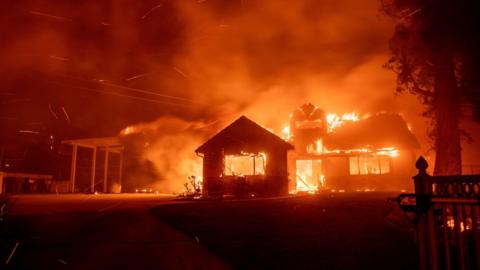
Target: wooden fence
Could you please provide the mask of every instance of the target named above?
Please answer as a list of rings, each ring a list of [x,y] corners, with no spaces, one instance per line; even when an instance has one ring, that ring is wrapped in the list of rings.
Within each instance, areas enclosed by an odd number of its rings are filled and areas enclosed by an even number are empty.
[[[461,270],[468,269],[480,269],[480,191],[480,175],[438,176],[430,176],[426,171],[428,164],[424,158],[420,157],[415,165],[419,173],[413,177],[415,186],[415,194],[403,194],[398,197],[398,203],[403,210],[415,216],[414,220],[416,225],[419,256],[419,268],[423,270],[430,269],[435,270],[446,269],[444,270],[457,269]]]

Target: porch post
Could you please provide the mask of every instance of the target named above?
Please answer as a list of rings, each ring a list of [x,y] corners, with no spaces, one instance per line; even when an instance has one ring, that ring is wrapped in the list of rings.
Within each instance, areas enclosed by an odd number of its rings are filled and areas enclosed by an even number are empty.
[[[93,194],[95,191],[95,183],[96,165],[97,147],[95,147],[91,150],[93,150],[92,156],[92,160],[91,177],[91,183],[90,190]]]
[[[109,146],[105,147],[105,151],[104,168],[104,181],[103,192],[106,193],[107,191],[108,185],[107,181],[108,177],[108,169],[109,155],[109,151],[108,147]]]
[[[123,156],[124,158],[123,150],[120,150],[119,153],[119,182],[120,188],[119,193],[121,193],[122,187],[122,178],[123,174],[122,176],[123,170]]]
[[[74,193],[75,191],[75,186],[76,168],[77,158],[78,146],[75,144],[73,144],[72,154],[71,165],[70,184],[71,182],[71,192]]]

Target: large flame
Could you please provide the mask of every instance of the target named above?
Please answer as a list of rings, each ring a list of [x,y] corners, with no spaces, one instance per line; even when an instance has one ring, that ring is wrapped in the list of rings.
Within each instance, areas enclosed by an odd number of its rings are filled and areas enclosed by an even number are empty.
[[[345,122],[355,122],[359,120],[360,119],[359,114],[355,112],[350,112],[352,113],[345,113],[341,116],[334,113],[329,113],[326,115],[327,127],[328,132],[332,132],[335,129],[345,124]]]

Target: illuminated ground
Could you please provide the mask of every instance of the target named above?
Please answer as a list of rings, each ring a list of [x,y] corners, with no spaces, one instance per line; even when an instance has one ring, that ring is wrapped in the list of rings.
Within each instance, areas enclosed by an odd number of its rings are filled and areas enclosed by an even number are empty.
[[[185,202],[173,201],[171,196],[153,195],[47,195],[19,196],[15,204],[10,222],[8,245],[2,244],[2,253],[9,253],[18,240],[18,247],[9,264],[11,269],[216,269],[229,265],[238,269],[314,268],[319,269],[415,269],[416,254],[412,227],[387,199],[397,194],[366,193],[327,193],[316,196],[238,201],[208,202]]]

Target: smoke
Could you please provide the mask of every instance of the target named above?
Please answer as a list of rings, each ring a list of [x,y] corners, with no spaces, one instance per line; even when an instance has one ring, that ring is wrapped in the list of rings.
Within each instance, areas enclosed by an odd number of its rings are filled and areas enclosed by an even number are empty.
[[[289,113],[305,102],[312,102],[327,111],[340,112],[351,111],[370,112],[374,110],[401,110],[394,97],[395,75],[381,68],[387,59],[389,38],[392,25],[388,19],[381,16],[377,0],[360,2],[348,0],[340,1],[280,1],[268,0],[264,1],[230,1],[228,5],[221,1],[205,1],[199,4],[193,1],[176,1],[179,15],[186,24],[186,36],[183,51],[175,57],[175,64],[187,74],[193,96],[212,105],[209,112],[217,118],[232,114],[245,114],[266,126],[277,129],[287,121]]]
[[[143,161],[152,161],[158,176],[160,187],[169,191],[181,189],[185,179],[196,167],[194,150],[206,139],[240,115],[244,115],[277,132],[288,122],[288,114],[307,101],[316,104],[326,111],[338,113],[356,111],[362,114],[380,111],[392,111],[402,113],[419,137],[424,138],[423,123],[419,116],[422,108],[412,96],[395,97],[395,74],[381,68],[388,57],[388,42],[393,30],[393,22],[380,14],[379,0],[300,0],[296,1],[272,0],[210,0],[202,1],[190,0],[70,2],[54,3],[46,0],[20,1],[5,3],[12,8],[0,11],[5,19],[0,29],[7,37],[0,54],[4,60],[2,66],[5,71],[13,67],[28,70],[12,74],[15,81],[19,81],[33,68],[62,77],[62,87],[53,89],[51,84],[25,83],[21,89],[29,89],[33,98],[55,99],[57,106],[67,108],[73,124],[85,130],[84,134],[97,137],[100,127],[103,133],[114,134],[127,125],[134,125],[140,134],[147,137],[148,147],[138,146]],[[106,81],[112,84],[99,83],[95,92],[76,87],[81,83],[79,77],[91,81]],[[140,93],[131,89],[144,89],[164,96]],[[218,123],[205,129],[199,128],[214,121]],[[126,86],[121,88],[110,85]]]
[[[195,155],[194,151],[211,133],[210,129],[215,123],[208,124],[200,121],[196,122],[183,120],[176,117],[168,116],[160,118],[153,122],[134,125],[128,127],[122,131],[122,137],[124,141],[129,147],[130,154],[139,153],[130,162],[127,166],[138,169],[134,170],[126,170],[126,181],[131,189],[140,188],[147,186],[163,192],[180,192],[184,190],[183,184],[187,182],[188,177],[193,175],[197,177],[202,177],[202,167],[201,158]],[[152,168],[145,165],[153,164]]]

